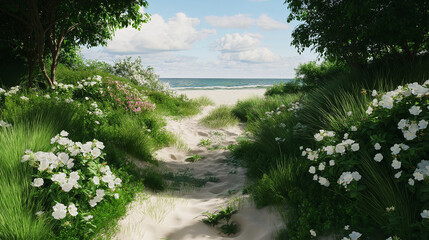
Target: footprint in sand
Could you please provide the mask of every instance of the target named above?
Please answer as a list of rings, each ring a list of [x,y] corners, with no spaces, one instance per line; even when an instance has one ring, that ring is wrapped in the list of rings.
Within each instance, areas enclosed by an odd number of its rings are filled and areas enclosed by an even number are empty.
[[[196,133],[200,136],[208,137],[210,135],[208,133],[202,132],[200,131]]]

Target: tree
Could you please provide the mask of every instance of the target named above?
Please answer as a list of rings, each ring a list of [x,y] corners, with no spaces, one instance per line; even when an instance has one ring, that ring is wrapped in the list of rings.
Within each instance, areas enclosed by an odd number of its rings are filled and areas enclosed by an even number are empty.
[[[293,39],[292,44],[301,52],[306,48],[311,47],[322,56],[335,60],[346,62],[351,66],[357,68],[362,64],[374,59],[393,54],[410,59],[421,53],[427,52],[429,45],[429,2],[425,0],[404,0],[400,1],[394,0],[334,0],[330,1],[320,0],[285,0],[291,12],[288,18],[288,22],[295,20],[302,21],[292,33]]]
[[[39,65],[43,74],[50,85],[54,85],[55,81],[55,72],[58,62],[60,51],[65,40],[76,45],[81,45],[94,46],[107,44],[107,40],[111,39],[114,33],[118,28],[122,28],[130,26],[138,28],[149,19],[149,15],[141,10],[149,5],[146,0],[75,0],[71,1],[57,0],[0,0],[0,11],[10,17],[10,21],[21,25],[24,30],[20,30],[19,38],[23,46],[27,43],[26,49],[29,68],[29,75],[32,71],[31,67],[33,62],[37,62]],[[47,50],[52,59],[50,73],[47,72],[44,61]],[[30,86],[31,84],[31,78],[29,77]]]

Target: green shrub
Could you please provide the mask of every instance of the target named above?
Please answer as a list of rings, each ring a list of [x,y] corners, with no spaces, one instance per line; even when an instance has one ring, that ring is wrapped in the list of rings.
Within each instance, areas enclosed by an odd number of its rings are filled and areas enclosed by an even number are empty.
[[[347,71],[347,67],[343,64],[336,62],[325,61],[318,65],[315,61],[308,62],[310,63],[301,64],[295,69],[296,73],[295,79],[300,82],[302,82],[305,86],[312,87],[318,87],[324,85],[335,77]]]

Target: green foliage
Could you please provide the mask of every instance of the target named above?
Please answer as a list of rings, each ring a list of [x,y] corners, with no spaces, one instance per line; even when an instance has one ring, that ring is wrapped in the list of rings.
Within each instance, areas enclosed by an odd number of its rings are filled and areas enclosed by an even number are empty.
[[[129,154],[143,161],[151,161],[153,151],[172,142],[173,137],[164,129],[165,123],[162,119],[163,113],[179,116],[197,111],[200,105],[192,101],[187,101],[183,98],[158,94],[162,98],[169,99],[177,103],[174,107],[168,104],[168,100],[164,102],[157,102],[158,109],[137,113],[127,111],[110,98],[104,96],[107,79],[126,83],[137,91],[144,92],[148,90],[141,86],[136,86],[128,81],[95,68],[80,67],[76,70],[72,70],[61,64],[57,75],[61,82],[53,89],[40,89],[25,91],[18,87],[0,93],[0,140],[2,149],[0,153],[0,174],[2,189],[0,193],[2,209],[6,209],[0,215],[0,239],[90,239],[107,227],[111,230],[119,217],[126,213],[126,204],[132,201],[135,193],[142,190],[144,181],[153,188],[162,189],[167,184],[156,174],[141,172],[132,164],[125,160]],[[50,151],[49,140],[62,130],[69,132],[74,141],[86,142],[95,138],[105,143],[105,160],[117,177],[123,179],[119,198],[102,203],[90,213],[94,218],[90,225],[84,221],[74,222],[64,225],[45,217],[37,218],[35,213],[43,208],[49,217],[53,209],[46,200],[48,196],[39,190],[38,197],[34,197],[36,193],[31,185],[31,169],[19,161],[28,147],[34,151]],[[188,179],[188,181],[199,185],[216,179],[209,176],[205,179]],[[105,236],[110,236],[112,232],[107,231]],[[100,74],[100,77],[93,77],[95,73]],[[4,124],[3,120],[13,125]]]
[[[191,156],[186,158],[186,161],[189,162],[196,162],[201,160],[205,157],[203,157],[197,154],[195,154]]]
[[[159,76],[155,73],[153,68],[151,67],[144,68],[140,57],[136,58],[133,62],[131,56],[126,58],[118,61],[114,63],[111,69],[112,73],[115,75],[126,78],[132,81],[134,84],[144,86],[153,91],[158,91],[171,94],[171,90],[169,89],[169,85],[163,84],[159,81]]]
[[[295,69],[296,73],[295,80],[302,82],[304,86],[306,86],[308,91],[309,88],[322,86],[326,84],[326,82],[341,74],[346,72],[346,68],[343,64],[336,62],[325,61],[318,65],[313,60],[312,62],[301,64]]]
[[[295,94],[305,91],[307,91],[311,88],[304,86],[298,81],[294,81],[292,82],[288,82],[277,84],[275,84],[271,87],[267,88],[266,92],[263,94],[266,96],[278,95]]]
[[[385,0],[375,1],[338,1],[334,2],[324,1],[315,1],[285,0],[291,12],[288,18],[288,22],[297,20],[301,22],[292,33],[293,39],[292,44],[301,52],[306,48],[310,47],[323,56],[333,59],[337,59],[348,64],[353,67],[357,67],[366,61],[382,58],[389,54],[401,55],[405,59],[409,60],[428,50],[429,45],[427,34],[429,30],[428,22],[429,18],[429,5],[424,1],[397,1],[393,2]]]
[[[235,234],[239,231],[239,227],[236,223],[232,221],[230,222],[232,215],[236,214],[239,211],[230,206],[229,206],[225,208],[221,208],[221,210],[217,212],[212,213],[208,212],[202,213],[207,217],[202,220],[205,224],[211,225],[213,227],[217,226],[222,220],[225,224],[220,227],[221,232],[227,235],[230,235]]]
[[[420,144],[427,144],[426,134],[418,134],[417,140],[404,141],[403,133],[397,128],[400,119],[410,115],[409,109],[414,105],[418,105],[423,112],[417,117],[406,118],[417,123],[426,118],[427,109],[422,105],[426,98],[401,99],[391,111],[372,106],[374,113],[369,117],[367,113],[368,103],[373,101],[372,90],[389,91],[406,82],[417,82],[422,83],[429,78],[427,58],[421,57],[412,64],[403,65],[399,62],[378,62],[362,70],[346,72],[332,77],[325,85],[305,94],[298,105],[285,104],[285,108],[277,101],[273,107],[270,96],[264,100],[239,102],[235,107],[235,113],[247,121],[247,129],[252,137],[240,140],[239,145],[233,148],[233,155],[243,159],[248,169],[248,175],[257,179],[248,190],[258,207],[274,204],[281,206],[287,205],[291,208],[279,210],[284,213],[287,228],[281,232],[278,239],[311,239],[310,229],[316,231],[318,236],[328,236],[333,233],[349,235],[351,230],[361,232],[365,238],[385,238],[397,236],[403,239],[424,239],[429,232],[420,214],[426,208],[421,198],[426,194],[416,189],[425,188],[426,182],[415,182],[414,188],[409,185],[408,178],[414,178],[412,173],[427,153],[427,149]],[[324,147],[344,141],[344,134],[358,143],[360,149],[354,153],[349,145],[343,155],[326,155],[326,151],[313,137],[321,129],[335,131],[335,142],[323,142]],[[392,169],[393,158],[390,147],[403,142],[411,147],[407,151],[402,150],[396,158],[403,163],[400,170]],[[342,173],[358,171],[363,178],[357,182],[352,181],[347,190],[337,182]],[[382,145],[383,162],[377,163],[374,159],[374,145],[377,141]],[[306,148],[316,149],[311,155],[319,157],[310,161],[302,158],[302,151],[308,152]],[[309,173],[311,165],[318,176],[315,182]],[[330,187],[320,185],[326,183],[323,178],[329,179]],[[352,229],[344,232],[344,225],[350,225]],[[393,176],[402,170],[399,180]],[[358,131],[351,131],[351,126],[356,126]],[[289,95],[277,96],[286,99]],[[335,160],[332,167],[329,160]],[[294,111],[281,111],[287,108]],[[380,101],[381,94],[376,94]]]
[[[200,120],[200,123],[204,126],[212,128],[219,128],[232,126],[238,123],[238,119],[232,114],[232,107],[230,107],[226,105],[222,105],[214,109],[206,116]]]
[[[210,147],[212,143],[213,142],[209,139],[201,139],[200,143],[199,144],[199,145],[207,147]]]

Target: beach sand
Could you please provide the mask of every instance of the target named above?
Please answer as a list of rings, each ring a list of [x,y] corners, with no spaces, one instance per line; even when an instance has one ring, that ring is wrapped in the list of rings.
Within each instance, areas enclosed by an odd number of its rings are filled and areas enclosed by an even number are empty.
[[[216,105],[226,104],[231,105],[235,104],[238,100],[242,100],[254,96],[261,96],[265,93],[266,89],[262,88],[257,88],[253,89],[223,89],[217,90],[219,89],[213,90],[185,90],[177,91],[178,94],[186,94],[190,99],[205,96],[209,98],[214,101]]]
[[[213,146],[218,145],[224,147],[236,142],[236,138],[243,133],[243,125],[237,125],[232,127],[219,129],[210,129],[200,125],[198,121],[216,107],[210,106],[204,108],[202,112],[196,116],[179,120],[168,119],[166,129],[180,138],[187,145],[187,149],[171,147],[161,149],[156,152],[156,157],[160,162],[160,169],[166,172],[175,172],[186,171],[195,178],[203,179],[208,176],[217,178],[219,182],[208,182],[203,187],[183,188],[177,191],[159,193],[147,192],[141,193],[130,206],[127,215],[118,222],[118,230],[114,239],[140,240],[144,239],[151,240],[157,239],[180,240],[209,240],[218,239],[265,240],[273,239],[277,230],[283,228],[283,222],[275,209],[268,208],[256,209],[248,195],[243,195],[242,191],[248,183],[245,175],[246,169],[227,160],[231,153],[225,148],[219,148],[213,151],[199,144],[202,139],[210,139]],[[214,212],[229,206],[234,206],[239,211],[231,219],[239,225],[239,233],[229,236],[221,234],[219,229],[207,225],[202,222],[204,212]],[[207,96],[211,98],[218,104],[231,104],[236,101],[255,94],[261,96],[264,92],[251,90],[213,90],[209,91],[193,91],[190,97]],[[188,157],[198,153],[203,159],[192,163],[184,160]]]

